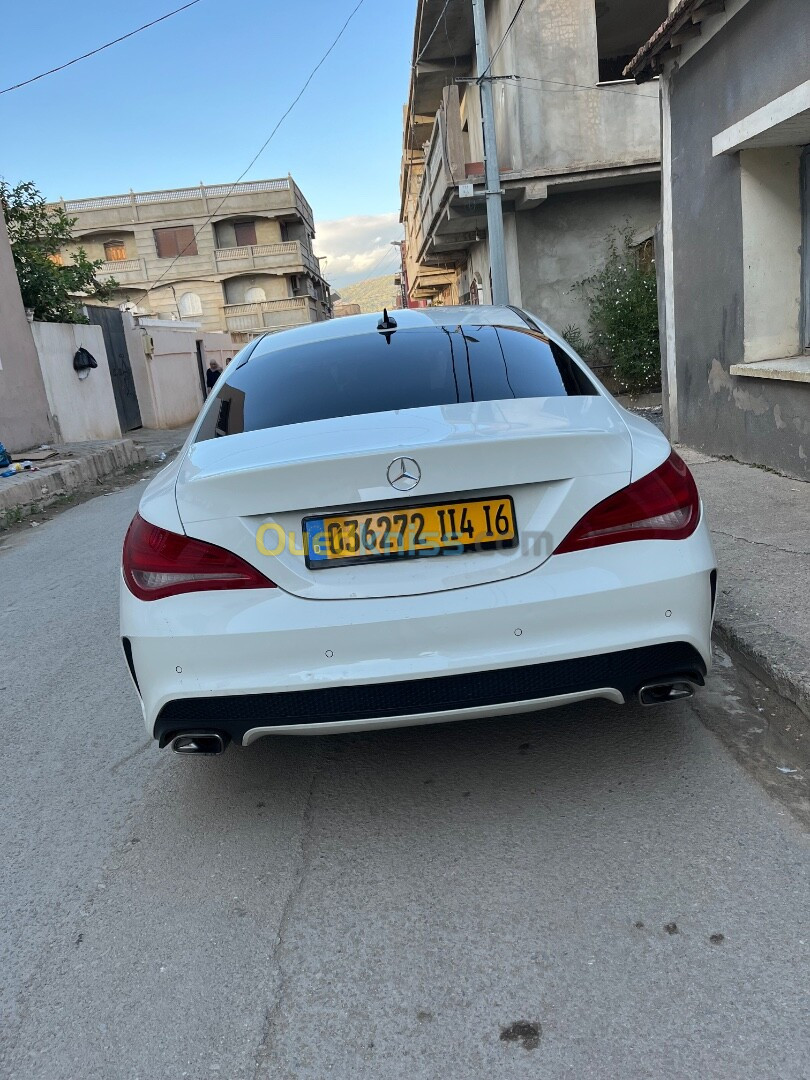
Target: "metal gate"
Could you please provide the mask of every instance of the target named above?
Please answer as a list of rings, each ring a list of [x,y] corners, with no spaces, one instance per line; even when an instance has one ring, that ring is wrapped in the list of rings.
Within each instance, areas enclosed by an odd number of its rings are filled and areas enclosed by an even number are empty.
[[[87,306],[86,310],[90,324],[101,326],[108,358],[113,390],[121,429],[125,432],[142,426],[142,422],[125,338],[122,313],[118,309],[98,306]]]

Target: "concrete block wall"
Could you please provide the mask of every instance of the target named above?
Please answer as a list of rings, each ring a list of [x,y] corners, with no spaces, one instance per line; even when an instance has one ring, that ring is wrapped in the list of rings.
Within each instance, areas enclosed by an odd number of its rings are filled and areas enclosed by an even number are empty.
[[[230,334],[222,333],[204,333],[203,338],[204,359],[206,368],[210,360],[215,360],[223,371],[226,365],[226,361],[234,356],[241,346],[234,343]]]
[[[224,369],[226,359],[235,355],[239,348],[230,334],[204,331],[199,325],[144,318],[137,321],[128,313],[124,318],[125,335],[143,423],[146,428],[168,429],[184,426],[195,419],[204,401],[198,364],[197,343],[201,342],[204,365],[214,358]]]
[[[34,322],[31,326],[50,408],[59,440],[66,442],[79,442],[88,440],[121,439],[121,433],[103,334],[100,327],[90,325]],[[81,379],[73,367],[73,357],[80,347],[87,349],[97,361],[98,366]]]
[[[556,194],[536,208],[515,214],[522,306],[538,316],[560,333],[569,324],[578,325],[586,337],[590,336],[588,300],[578,283],[604,268],[608,255],[608,236],[617,237],[617,231],[631,226],[634,232],[644,232],[654,228],[660,216],[660,185],[656,182],[572,193]]]
[[[196,416],[203,402],[197,361],[196,342],[200,332],[198,326],[153,319],[142,319],[137,327],[131,316],[125,316],[125,335],[144,426],[154,428],[175,428],[191,422]]]

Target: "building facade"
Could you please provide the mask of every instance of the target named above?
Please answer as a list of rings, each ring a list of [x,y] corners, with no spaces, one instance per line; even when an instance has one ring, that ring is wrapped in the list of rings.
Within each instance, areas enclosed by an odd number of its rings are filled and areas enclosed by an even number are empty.
[[[311,245],[315,234],[312,209],[291,176],[280,179],[109,196],[60,203],[68,215],[77,220],[74,227],[75,247],[83,247],[90,258],[104,260],[98,275],[103,280],[115,279],[121,286],[113,302],[154,316],[199,322],[205,331],[228,330],[239,340],[331,317],[329,289]],[[60,253],[67,262],[71,248]]]
[[[667,417],[671,437],[716,454],[770,467],[806,479],[810,474],[810,57],[810,15],[807,0],[682,0],[626,69],[642,82],[660,74],[663,105],[662,259],[657,262],[663,275],[662,332]]]
[[[0,207],[0,440],[10,451],[20,451],[54,439],[55,433],[39,359],[30,324],[25,312],[3,212]]]
[[[640,245],[649,239],[660,214],[660,119],[657,83],[641,89],[621,74],[627,61],[667,14],[667,0],[532,0],[494,0],[486,5],[504,214],[510,299],[561,329],[574,323],[587,332],[589,308],[578,283],[605,265],[609,236],[627,229]],[[405,229],[404,273],[410,303],[487,303],[491,301],[480,99],[471,0],[419,0],[414,41],[412,82],[405,114],[401,186],[401,216]]]

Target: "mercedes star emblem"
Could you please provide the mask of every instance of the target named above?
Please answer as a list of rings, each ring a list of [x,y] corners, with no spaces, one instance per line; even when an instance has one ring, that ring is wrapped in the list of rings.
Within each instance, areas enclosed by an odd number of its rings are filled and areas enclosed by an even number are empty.
[[[392,487],[400,491],[410,491],[417,486],[421,478],[421,471],[419,465],[413,458],[401,457],[394,460],[389,466],[387,472],[387,478]]]

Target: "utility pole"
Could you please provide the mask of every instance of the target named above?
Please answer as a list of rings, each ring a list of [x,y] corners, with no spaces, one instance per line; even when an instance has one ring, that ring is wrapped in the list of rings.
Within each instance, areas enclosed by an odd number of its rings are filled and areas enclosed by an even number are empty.
[[[485,164],[485,192],[488,227],[488,243],[492,280],[493,304],[499,305],[509,305],[509,294],[503,222],[501,185],[497,149],[491,79],[489,74],[490,56],[486,25],[485,0],[472,0],[475,34],[477,69],[479,73]]]

